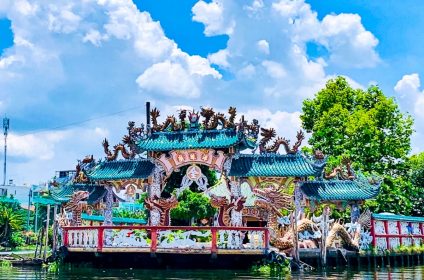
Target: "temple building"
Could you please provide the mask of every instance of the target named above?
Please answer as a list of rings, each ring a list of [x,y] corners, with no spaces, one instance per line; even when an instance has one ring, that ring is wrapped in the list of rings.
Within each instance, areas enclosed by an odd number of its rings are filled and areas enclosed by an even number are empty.
[[[45,198],[59,202],[61,208],[57,216],[57,223],[61,230],[61,243],[71,253],[86,252],[132,252],[202,254],[224,255],[228,254],[263,255],[272,248],[296,255],[299,248],[326,248],[342,237],[339,243],[354,250],[371,243],[361,244],[358,235],[369,230],[370,213],[360,211],[361,203],[379,194],[379,180],[365,177],[351,168],[347,158],[342,165],[329,173],[325,173],[326,159],[319,150],[312,155],[305,155],[300,149],[305,134],[299,130],[293,145],[289,140],[277,136],[274,129],[261,127],[257,120],[247,121],[243,116],[237,117],[236,108],[230,107],[227,114],[217,113],[211,108],[201,107],[199,111],[181,110],[176,116],[168,116],[160,123],[160,111],[146,103],[146,123],[138,126],[132,121],[128,123],[127,133],[117,145],[110,147],[107,138],[103,142],[105,158],[96,161],[91,155],[79,161],[74,174],[64,181],[52,180],[50,192]],[[216,213],[207,226],[174,226],[170,213],[173,208],[177,207],[182,193],[191,187],[208,198]],[[332,232],[329,218],[330,204],[340,209],[351,208],[351,221],[354,229],[340,226]],[[143,210],[149,214],[144,219],[114,217],[114,208],[125,208],[131,211]],[[163,197],[164,190],[172,174],[186,170],[170,195]],[[218,179],[218,184],[210,185],[203,168],[214,171]],[[323,205],[325,209],[320,217],[307,215]],[[89,217],[93,212],[97,213],[93,219]],[[142,200],[142,205],[135,203]]]

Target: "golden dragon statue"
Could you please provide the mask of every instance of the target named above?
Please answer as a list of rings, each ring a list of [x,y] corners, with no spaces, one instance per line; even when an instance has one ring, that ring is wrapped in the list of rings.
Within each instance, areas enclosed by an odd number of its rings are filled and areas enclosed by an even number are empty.
[[[77,191],[72,194],[70,201],[63,206],[63,210],[62,214],[59,218],[58,223],[61,226],[81,226],[82,222],[81,219],[81,215],[84,210],[90,216],[92,212],[92,207],[87,204],[87,200],[89,196],[89,192],[85,191]],[[69,220],[65,214],[70,212],[72,215],[72,219]]]
[[[282,216],[281,209],[285,209],[288,210],[292,204],[292,197],[283,193],[282,192],[281,188],[271,187],[265,188],[254,188],[252,192],[256,195],[255,206],[265,209],[268,213],[268,220],[267,225],[270,230],[270,245],[282,251],[288,250],[292,249],[294,245],[293,240],[293,232],[291,228],[285,231],[284,231],[282,226],[279,224],[278,219]],[[298,222],[297,232],[308,231],[312,233],[319,230],[318,228],[313,222],[308,219],[303,219]],[[301,247],[316,247],[316,244],[312,241],[306,241],[302,242],[299,242]]]
[[[335,222],[329,232],[328,236],[326,240],[326,245],[329,247],[334,247],[334,243],[338,238],[341,242],[343,247],[348,250],[359,251],[359,244],[361,232],[361,229],[369,229],[371,226],[371,213],[369,209],[362,213],[358,219],[357,224],[356,230],[351,234],[347,231],[344,225],[339,222]]]
[[[154,224],[156,225],[165,226],[169,226],[171,221],[170,220],[170,210],[178,206],[178,201],[176,197],[172,196],[169,198],[160,198],[156,197],[152,198],[148,197],[145,200],[145,204],[146,208],[150,211],[158,211],[160,215],[159,224]],[[151,226],[152,225],[152,221],[150,221]]]
[[[218,216],[217,220],[218,226],[235,226],[231,224],[231,214],[232,210],[234,210],[238,212],[242,211],[244,204],[246,200],[244,197],[239,197],[235,199],[231,202],[230,203],[226,197],[217,196],[212,194],[211,193],[210,200],[211,206],[214,207],[218,209]]]

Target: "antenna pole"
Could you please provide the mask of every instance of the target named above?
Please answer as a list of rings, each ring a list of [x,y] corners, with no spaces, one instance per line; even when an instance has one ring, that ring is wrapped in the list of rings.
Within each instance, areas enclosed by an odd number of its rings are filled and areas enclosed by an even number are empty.
[[[4,117],[3,119],[3,123],[4,141],[4,159],[3,182],[3,186],[7,185],[6,184],[6,175],[7,157],[7,139],[9,127],[10,121],[7,117]]]

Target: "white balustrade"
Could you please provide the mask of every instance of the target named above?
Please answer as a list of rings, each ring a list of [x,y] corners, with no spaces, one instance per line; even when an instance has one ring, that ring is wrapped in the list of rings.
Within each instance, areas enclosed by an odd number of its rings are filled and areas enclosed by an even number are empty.
[[[151,240],[148,236],[148,231],[143,229],[139,230],[140,229],[104,229],[104,243],[103,247],[110,247],[123,248],[121,247],[130,248],[148,248],[151,244]]]
[[[164,249],[200,249],[206,249],[211,247],[212,239],[211,230],[190,230],[186,231],[178,230],[162,230],[158,232],[158,243],[157,248]]]
[[[68,245],[69,247],[78,248],[94,248],[98,246],[98,230],[96,229],[79,229],[77,230],[69,230],[67,231],[68,237]]]
[[[233,249],[235,250],[240,249],[264,249],[265,232],[263,231],[247,230],[249,231],[243,230],[218,230],[218,249]],[[249,242],[244,243],[245,240]]]

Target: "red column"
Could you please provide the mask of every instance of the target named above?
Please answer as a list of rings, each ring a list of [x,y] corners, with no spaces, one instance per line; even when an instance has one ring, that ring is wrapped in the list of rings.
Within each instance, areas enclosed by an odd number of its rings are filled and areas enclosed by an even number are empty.
[[[389,237],[387,236],[389,232],[389,230],[388,221],[386,220],[385,219],[384,223],[386,238],[387,249],[390,249]]]
[[[264,237],[264,244],[265,242],[264,246],[267,251],[269,247],[269,230],[270,229],[266,228],[264,230],[265,239]]]
[[[151,229],[151,252],[156,252],[157,246],[157,229]]]
[[[402,245],[402,237],[403,235],[401,229],[401,222],[399,221],[397,221],[397,225],[399,236],[400,234],[399,240],[400,238],[400,245]]]
[[[98,249],[97,247],[98,252],[101,252],[103,248],[103,243],[104,229],[103,227],[99,227],[98,230]]]
[[[373,238],[372,242],[372,246],[375,247],[376,247],[376,243],[375,228],[375,221],[372,217],[371,220],[371,230],[370,228],[372,238]]]
[[[63,229],[63,234],[64,240],[63,242],[65,247],[68,247],[69,244],[67,243],[69,243],[68,238],[68,231],[67,229]]]
[[[217,229],[215,228],[211,228],[212,240],[211,249],[211,253],[216,253],[217,251]]]

